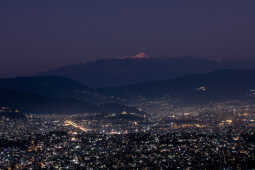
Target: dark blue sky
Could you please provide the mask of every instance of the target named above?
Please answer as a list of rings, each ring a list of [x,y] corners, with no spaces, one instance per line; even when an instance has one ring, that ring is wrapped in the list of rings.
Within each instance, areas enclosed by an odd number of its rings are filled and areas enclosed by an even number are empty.
[[[116,0],[17,0],[0,0],[0,77],[22,75],[30,75],[47,69],[94,59],[131,55],[141,51],[146,51],[152,56],[207,56],[236,57],[255,56],[255,12],[254,8],[255,4],[255,0],[164,0],[160,1],[156,0],[128,0],[126,1]]]

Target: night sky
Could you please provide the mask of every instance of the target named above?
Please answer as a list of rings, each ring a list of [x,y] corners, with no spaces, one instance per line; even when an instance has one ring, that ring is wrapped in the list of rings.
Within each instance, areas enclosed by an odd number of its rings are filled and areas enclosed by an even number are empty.
[[[132,55],[144,50],[152,56],[199,56],[240,57],[255,56],[255,9],[255,0],[159,0],[84,0],[0,0],[0,77],[12,76],[29,75],[52,68],[100,58],[105,58]]]

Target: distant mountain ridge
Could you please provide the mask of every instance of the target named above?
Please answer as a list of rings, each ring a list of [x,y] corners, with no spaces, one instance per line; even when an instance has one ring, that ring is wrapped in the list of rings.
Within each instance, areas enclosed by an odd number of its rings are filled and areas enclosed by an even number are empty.
[[[39,74],[41,75],[51,75],[67,77],[80,82],[86,84],[91,87],[96,87],[119,86],[144,82],[148,82],[156,80],[163,80],[177,77],[192,73],[205,72],[211,71],[220,68],[220,66],[216,61],[212,61],[203,59],[187,57],[188,58],[149,58],[145,57],[145,58],[126,57],[126,58],[111,59],[105,60],[99,60],[82,64],[71,65]]]
[[[76,81],[66,78],[54,76],[46,76],[24,77],[9,79],[0,79],[0,106],[8,106],[12,108],[17,108],[25,112],[44,113],[81,113],[85,112],[90,113],[100,113],[105,114],[118,112],[119,113],[126,111],[130,113],[146,114],[135,107],[126,106],[125,100],[134,101],[136,99],[141,97],[158,99],[163,96],[166,96],[170,99],[178,99],[178,101],[185,103],[195,103],[212,102],[222,100],[231,100],[235,99],[244,100],[255,100],[255,70],[226,69],[206,73],[194,74],[163,80],[154,81],[147,83],[140,83],[133,85],[114,87],[93,89]]]
[[[213,101],[221,99],[255,99],[255,70],[217,70],[219,71],[208,72],[210,73],[188,75],[172,79],[165,80],[139,84],[119,87],[105,88],[99,90],[106,95],[113,95],[122,98],[136,98],[140,96],[150,97],[154,98],[161,97],[166,95],[180,99],[185,102],[198,101]]]
[[[186,75],[198,73],[204,73],[216,70],[225,69],[242,69],[246,66],[250,68],[255,68],[255,62],[248,62],[230,61],[217,58],[179,57],[151,57],[144,53],[138,53],[137,55],[128,57],[124,57],[113,59],[109,59],[93,61],[79,64],[71,65],[59,68],[42,73],[39,75],[51,75],[67,77],[94,88],[99,88],[111,86],[122,86],[140,83],[145,82],[149,82],[159,80],[163,80],[180,77]]]

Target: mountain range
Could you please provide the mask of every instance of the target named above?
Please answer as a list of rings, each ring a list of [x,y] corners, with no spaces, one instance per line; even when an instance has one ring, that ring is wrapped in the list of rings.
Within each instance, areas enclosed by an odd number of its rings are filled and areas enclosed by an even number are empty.
[[[123,57],[112,59],[107,59],[94,61],[72,65],[70,65],[45,72],[38,75],[62,76],[66,77],[87,85],[94,88],[100,88],[112,86],[122,86],[134,84],[159,80],[163,80],[175,78],[191,74],[202,73],[206,73],[212,71],[224,69],[255,69],[255,60],[244,61],[234,60],[230,60],[218,58],[184,57],[151,57],[144,53],[140,53],[134,56]]]
[[[133,85],[123,86],[119,87],[115,87],[103,88],[99,90],[102,94],[116,96],[120,98],[128,98],[130,101],[139,97],[155,98],[159,98],[165,96],[172,98],[176,98],[183,102],[193,103],[194,102],[211,102],[219,100],[241,99],[242,100],[255,100],[255,70],[219,70],[213,72],[198,74],[194,74],[183,76],[177,78],[146,83],[141,83]]]
[[[255,97],[255,69],[243,69],[245,63],[230,63],[220,60],[204,59],[191,57],[171,58],[152,58],[145,54],[141,54],[131,57],[125,57],[107,60],[102,60],[81,64],[68,66],[54,70],[31,77],[21,77],[0,79],[0,105],[18,108],[24,112],[47,113],[80,113],[84,112],[105,114],[126,112],[131,113],[146,114],[135,107],[126,106],[132,101],[134,102],[139,98],[152,99],[156,100],[162,97],[166,97],[170,100],[177,100],[181,103],[192,104],[231,100],[236,99],[246,101],[254,101]],[[222,68],[232,68],[230,69],[220,69]],[[251,68],[254,67],[251,62]]]

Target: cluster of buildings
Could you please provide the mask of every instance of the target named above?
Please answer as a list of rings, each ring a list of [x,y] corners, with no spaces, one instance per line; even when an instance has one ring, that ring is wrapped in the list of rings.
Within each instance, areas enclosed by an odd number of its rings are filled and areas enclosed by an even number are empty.
[[[207,130],[195,129],[183,129],[161,134],[149,132],[147,133],[112,134],[98,134],[81,132],[74,129],[67,131],[54,131],[44,134],[30,136],[30,138],[22,140],[2,141],[5,139],[1,139],[0,149],[0,168],[21,169],[27,168],[38,169],[48,169],[52,168],[57,169],[101,169],[105,168],[112,169],[156,169],[158,168],[165,169],[254,169],[255,153],[255,145],[253,139],[255,131],[252,129],[241,135],[239,129],[230,127],[218,133],[213,133]]]
[[[25,114],[26,119],[14,118],[11,119],[5,116],[1,116],[0,131],[0,169],[114,169],[205,169],[254,169],[255,153],[255,108],[251,105],[242,107],[238,106],[217,104],[214,108],[204,107],[197,108],[197,113],[194,108],[186,108],[175,110],[163,117],[161,116],[157,119],[148,121],[116,119],[91,119],[89,113],[71,115],[43,114]],[[7,111],[8,107],[1,110]]]

